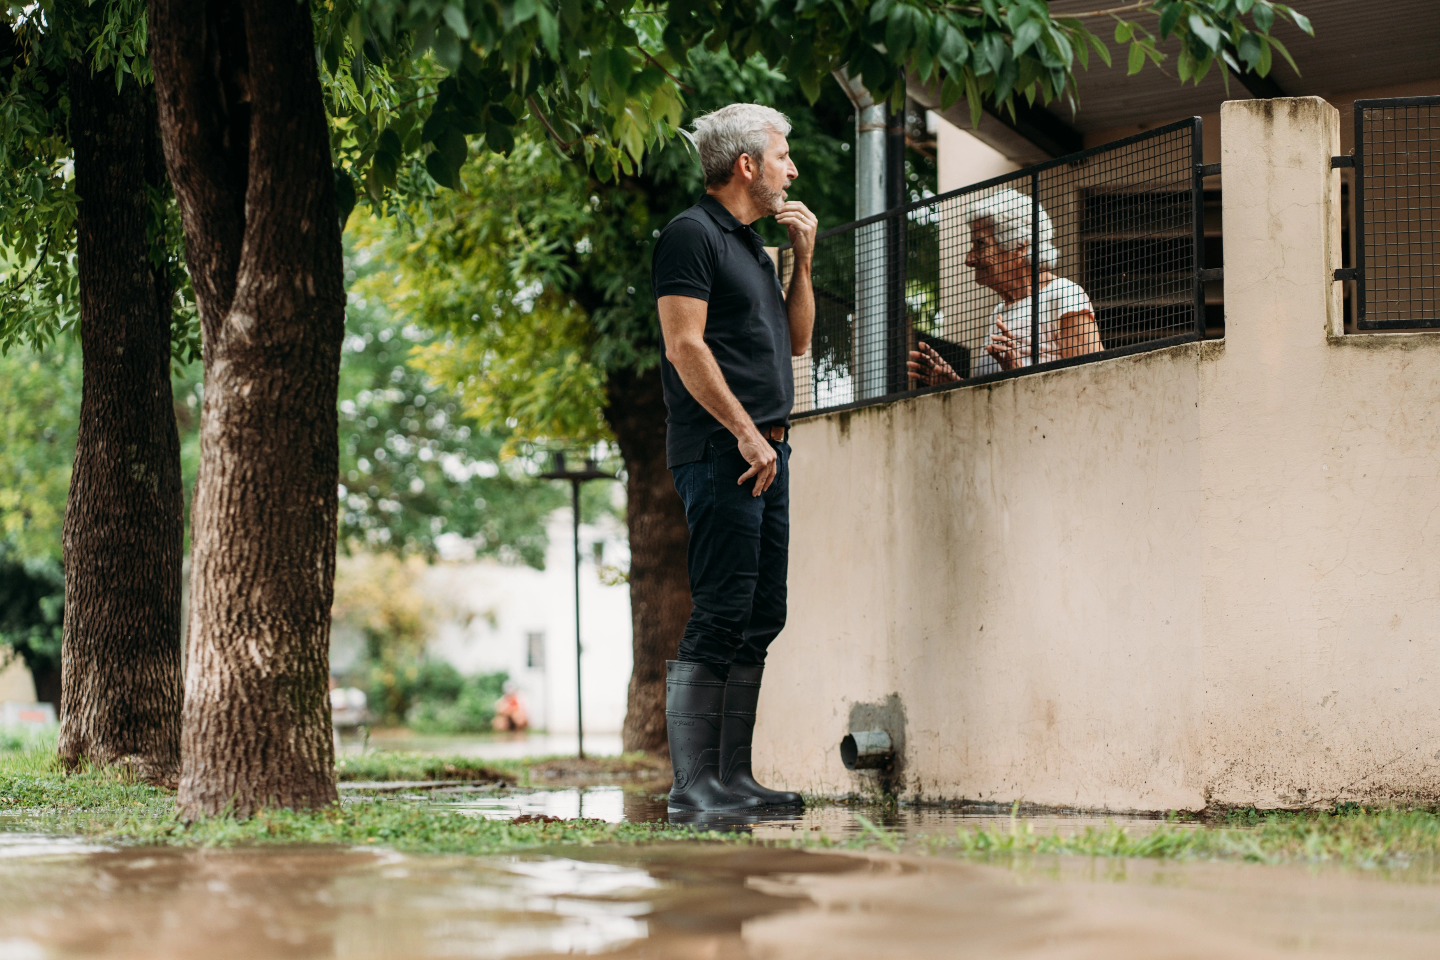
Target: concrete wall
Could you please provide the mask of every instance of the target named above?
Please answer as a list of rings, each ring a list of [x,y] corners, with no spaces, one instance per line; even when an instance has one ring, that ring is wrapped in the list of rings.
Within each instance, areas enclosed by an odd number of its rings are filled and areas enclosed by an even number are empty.
[[[908,796],[1124,809],[1197,808],[1210,804],[1298,805],[1351,799],[1440,798],[1440,714],[1436,713],[1440,522],[1440,335],[1340,336],[1338,187],[1328,159],[1339,149],[1337,112],[1321,100],[1231,102],[1222,110],[1227,338],[801,421],[795,428],[790,626],[772,651],[757,733],[757,768],[775,784],[832,794],[871,788],[873,775],[846,772],[835,748],[851,728],[886,727],[902,746],[895,784]]]

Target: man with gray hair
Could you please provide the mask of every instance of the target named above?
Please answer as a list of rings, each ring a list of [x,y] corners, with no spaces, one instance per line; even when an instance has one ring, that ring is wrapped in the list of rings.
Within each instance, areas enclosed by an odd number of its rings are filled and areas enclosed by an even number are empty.
[[[755,104],[733,104],[694,120],[694,130],[706,183],[706,196],[666,225],[654,248],[652,275],[664,347],[661,372],[667,411],[667,461],[687,514],[692,611],[675,661],[667,662],[667,729],[675,778],[668,805],[672,812],[741,811],[766,806],[800,806],[800,795],[759,786],[751,772],[751,743],[766,650],[785,624],[789,526],[789,422],[794,396],[791,358],[808,350],[815,318],[811,273],[817,220],[803,203],[786,199],[798,172],[788,150],[789,121],[775,109]],[[753,222],[770,215],[788,229],[795,269],[785,292]]]

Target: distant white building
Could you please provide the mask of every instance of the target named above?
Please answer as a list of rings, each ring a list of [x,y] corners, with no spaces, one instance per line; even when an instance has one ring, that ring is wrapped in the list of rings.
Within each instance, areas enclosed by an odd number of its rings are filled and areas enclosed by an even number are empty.
[[[548,523],[549,544],[544,571],[490,560],[442,561],[423,570],[414,587],[433,603],[438,616],[426,652],[448,662],[467,675],[504,671],[518,684],[528,706],[533,727],[553,733],[573,733],[577,729],[576,672],[575,577],[569,509],[554,512]],[[580,529],[580,591],[584,717],[586,733],[618,733],[623,725],[632,661],[632,631],[628,583],[621,576],[630,566],[624,528],[609,518],[597,524],[583,524]],[[332,667],[343,672],[360,657],[361,641],[338,624],[333,637]]]
[[[32,703],[35,699],[36,693],[31,676],[20,657],[14,656],[9,647],[0,646],[0,703]]]

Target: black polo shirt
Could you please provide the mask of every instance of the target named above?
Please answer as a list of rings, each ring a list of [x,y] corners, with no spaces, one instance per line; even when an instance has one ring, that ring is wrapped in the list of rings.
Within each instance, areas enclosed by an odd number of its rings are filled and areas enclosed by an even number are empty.
[[[731,390],[757,426],[788,425],[794,398],[789,322],[781,284],[760,235],[737,219],[715,198],[709,195],[671,221],[661,233],[653,252],[652,281],[655,297],[678,295],[707,301],[709,305],[704,336]],[[673,364],[662,355],[662,382],[667,411],[667,463],[671,467],[703,458],[706,438],[724,427],[689,394]]]

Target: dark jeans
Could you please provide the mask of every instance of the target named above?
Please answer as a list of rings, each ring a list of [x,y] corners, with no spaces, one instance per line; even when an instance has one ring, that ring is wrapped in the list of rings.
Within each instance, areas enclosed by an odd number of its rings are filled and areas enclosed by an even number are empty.
[[[693,610],[680,644],[679,660],[708,664],[724,678],[731,664],[763,665],[768,647],[783,627],[786,618],[789,523],[789,443],[773,443],[779,458],[775,482],[760,498],[753,497],[753,479],[740,486],[736,480],[749,469],[733,436],[723,431],[707,441],[704,459],[674,467],[675,486],[684,504],[690,535],[688,553]]]

